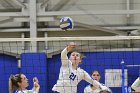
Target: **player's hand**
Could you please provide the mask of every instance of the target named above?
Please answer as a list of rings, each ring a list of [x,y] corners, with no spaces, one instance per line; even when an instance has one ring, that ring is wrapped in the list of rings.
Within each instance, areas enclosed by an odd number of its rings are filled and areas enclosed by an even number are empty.
[[[76,48],[76,43],[74,42],[70,42],[67,48],[68,51],[70,51],[74,48]]]
[[[39,82],[37,78],[38,77],[34,77],[33,79],[34,87],[39,87]]]

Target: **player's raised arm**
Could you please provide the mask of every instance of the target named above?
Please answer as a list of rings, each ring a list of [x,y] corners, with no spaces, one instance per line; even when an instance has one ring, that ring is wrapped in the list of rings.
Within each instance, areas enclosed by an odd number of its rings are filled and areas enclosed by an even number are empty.
[[[139,87],[140,83],[140,77],[138,77],[131,86],[131,88],[135,90],[135,92],[140,92],[140,85]]]
[[[38,93],[40,88],[39,82],[36,76],[35,78],[34,76],[33,81],[33,86],[34,84],[33,90],[36,92],[34,93]]]
[[[70,42],[66,48],[61,52],[61,59],[62,65],[67,65],[69,61],[68,58],[67,53],[68,55],[68,51],[69,52],[74,48],[76,47],[76,43],[72,42]]]

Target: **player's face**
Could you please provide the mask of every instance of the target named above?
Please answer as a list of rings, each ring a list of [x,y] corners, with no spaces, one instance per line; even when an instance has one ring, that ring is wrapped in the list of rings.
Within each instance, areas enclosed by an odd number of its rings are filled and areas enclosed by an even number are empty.
[[[98,81],[100,80],[100,73],[99,75],[98,71],[94,71],[92,74],[92,78],[93,78]]]
[[[22,74],[21,77],[21,83],[19,84],[22,89],[25,89],[28,85],[28,80],[24,74]]]
[[[70,56],[70,60],[72,61],[72,64],[79,65],[77,64],[81,63],[81,57],[80,53],[76,52],[72,52]]]

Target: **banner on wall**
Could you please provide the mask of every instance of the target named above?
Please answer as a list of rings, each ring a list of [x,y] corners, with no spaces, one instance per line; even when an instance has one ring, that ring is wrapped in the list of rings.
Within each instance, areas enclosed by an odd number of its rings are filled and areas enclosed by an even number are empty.
[[[120,69],[106,69],[105,72],[105,85],[109,87],[121,87],[122,83],[122,70]],[[128,79],[127,74],[127,69],[124,70],[124,74],[125,80],[124,79],[125,83],[125,85],[126,87],[128,83],[127,80],[128,82],[127,77]]]

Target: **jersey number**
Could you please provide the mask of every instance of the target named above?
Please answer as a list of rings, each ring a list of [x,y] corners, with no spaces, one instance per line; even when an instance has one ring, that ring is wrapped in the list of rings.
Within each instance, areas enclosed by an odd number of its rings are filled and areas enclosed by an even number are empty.
[[[73,74],[75,73],[71,73],[69,77],[70,79],[74,81],[74,80],[76,77],[77,76]]]

